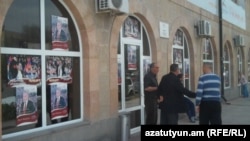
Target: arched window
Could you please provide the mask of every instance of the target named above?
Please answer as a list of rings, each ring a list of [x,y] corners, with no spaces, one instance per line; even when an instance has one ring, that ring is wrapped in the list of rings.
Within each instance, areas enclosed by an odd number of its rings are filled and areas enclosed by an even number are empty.
[[[214,61],[213,48],[211,42],[211,40],[209,39],[203,39],[203,46],[204,44],[203,49],[203,62],[206,63],[211,63],[213,67],[212,71],[213,70],[214,72]]]
[[[82,90],[81,81],[82,68],[81,64],[82,56],[79,38],[77,32],[77,28],[72,18],[73,18],[60,2],[48,0],[14,0],[11,4],[4,19],[2,34],[0,42],[1,48],[1,67],[2,71],[1,75],[2,91],[2,128],[3,138],[12,137],[21,133],[30,133],[35,132],[31,129],[39,128],[34,131],[47,130],[53,124],[64,125],[65,122],[71,123],[71,121],[81,120],[83,116],[81,102],[82,104]]]
[[[224,88],[229,88],[231,85],[231,76],[230,61],[230,57],[228,45],[226,44],[224,47],[224,55],[223,53],[224,57],[224,63],[223,61],[224,65],[224,74],[223,72],[224,78]]]
[[[237,64],[238,72],[240,72],[244,73],[243,70],[243,66],[242,59],[243,61],[242,56],[242,52],[240,48],[237,48]],[[237,73],[238,79],[239,80],[240,79],[238,74]],[[237,82],[240,83],[240,81]]]
[[[175,34],[174,40],[173,43],[173,63],[179,64],[178,65],[180,69],[180,72],[183,73],[184,77],[184,86],[188,88],[190,88],[190,62],[189,53],[189,49],[186,37],[184,33],[181,29],[178,29]]]

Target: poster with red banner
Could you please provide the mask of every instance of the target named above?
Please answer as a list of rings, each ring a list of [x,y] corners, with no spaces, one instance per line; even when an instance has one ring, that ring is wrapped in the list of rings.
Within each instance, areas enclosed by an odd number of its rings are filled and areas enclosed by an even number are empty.
[[[11,87],[18,87],[24,85],[41,85],[41,58],[40,56],[30,55],[18,55],[13,54],[9,55],[6,55],[7,65],[6,67],[7,71],[8,86]]]
[[[25,86],[16,87],[16,124],[17,126],[21,126],[26,125],[38,123],[37,122],[38,117],[37,112],[37,87],[33,85],[23,85]]]
[[[50,56],[46,57],[46,70],[47,84],[55,83],[60,82],[69,84],[72,83],[72,70],[73,66],[72,57],[58,56]]]
[[[69,36],[68,27],[68,18],[67,18],[53,15],[51,16],[52,26],[52,50],[68,50],[69,48],[68,41],[69,39],[68,34]]]
[[[63,118],[68,116],[68,104],[67,100],[68,98],[68,94],[67,83],[55,83],[51,84],[51,120]]]
[[[137,70],[137,55],[136,50],[137,52],[137,46],[133,45],[127,45],[127,58],[128,66],[128,70]]]

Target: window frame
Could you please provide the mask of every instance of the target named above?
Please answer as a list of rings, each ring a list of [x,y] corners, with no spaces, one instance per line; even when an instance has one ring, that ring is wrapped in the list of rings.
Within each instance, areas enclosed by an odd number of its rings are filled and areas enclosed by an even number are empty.
[[[76,33],[78,37],[79,51],[64,51],[50,50],[46,49],[45,26],[45,15],[46,9],[45,5],[46,1],[44,0],[40,0],[40,22],[41,48],[39,49],[25,49],[3,46],[2,45],[0,49],[1,55],[11,54],[30,55],[37,55],[41,57],[41,88],[42,94],[41,92],[42,105],[41,103],[42,109],[41,113],[42,117],[42,123],[41,127],[36,128],[32,128],[24,130],[6,134],[2,135],[2,138],[5,139],[12,137],[20,136],[26,134],[34,133],[36,132],[43,131],[57,127],[61,127],[75,123],[82,122],[84,119],[84,99],[83,95],[84,95],[82,86],[84,85],[83,80],[84,80],[83,75],[84,66],[82,61],[83,55],[82,44],[80,30],[76,23],[74,16],[64,2],[60,0],[58,2],[64,7],[65,11],[67,11],[73,21],[73,25],[76,29]],[[56,124],[47,124],[47,120],[46,99],[46,85],[47,87],[46,78],[46,57],[48,56],[62,56],[76,58],[74,57],[79,58],[79,65],[80,83],[81,87],[79,88],[80,92],[79,96],[80,98],[80,108],[79,106],[80,117],[76,119],[72,119],[66,122],[64,122]]]

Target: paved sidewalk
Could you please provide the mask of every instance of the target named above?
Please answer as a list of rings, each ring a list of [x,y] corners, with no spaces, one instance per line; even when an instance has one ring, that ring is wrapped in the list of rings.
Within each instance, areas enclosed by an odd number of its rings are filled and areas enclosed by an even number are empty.
[[[227,103],[222,102],[222,124],[225,125],[250,125],[250,98],[243,98],[239,97],[239,98],[227,101],[231,103],[230,105],[226,104]],[[190,123],[188,118],[187,118],[186,114],[180,114],[179,125],[198,125],[198,121],[195,122],[197,123]],[[141,137],[140,133],[136,133],[136,134],[130,136],[130,137],[128,141],[141,141]]]

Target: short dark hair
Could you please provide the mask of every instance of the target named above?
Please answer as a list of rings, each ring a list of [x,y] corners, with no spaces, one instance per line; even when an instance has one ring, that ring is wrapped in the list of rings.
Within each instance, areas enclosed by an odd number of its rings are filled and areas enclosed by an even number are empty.
[[[206,62],[204,62],[203,65],[204,66],[209,67],[207,68],[212,69],[212,63]]]
[[[150,69],[154,68],[154,67],[156,63],[154,62],[149,65]]]
[[[178,68],[178,64],[171,64],[170,66],[170,70],[171,72],[175,72]]]

